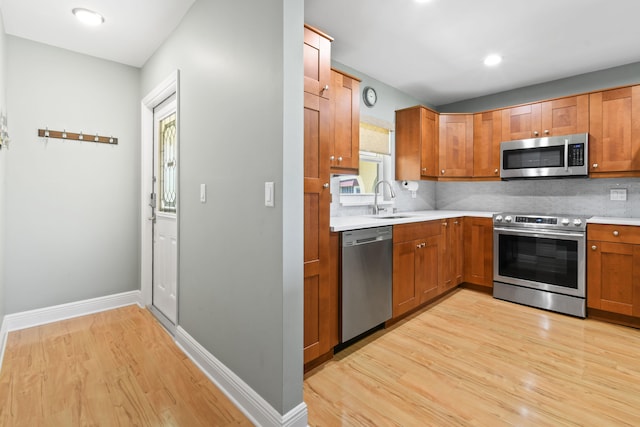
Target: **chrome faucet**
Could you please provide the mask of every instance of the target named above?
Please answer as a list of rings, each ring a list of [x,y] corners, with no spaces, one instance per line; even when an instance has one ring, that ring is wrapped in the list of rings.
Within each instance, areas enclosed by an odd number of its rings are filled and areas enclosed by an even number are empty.
[[[394,191],[391,185],[388,181],[384,180],[379,180],[374,186],[373,190],[374,192],[374,197],[373,214],[376,215],[379,213],[378,200],[378,188],[381,183],[383,183],[387,185],[389,189],[391,198],[395,198],[396,196]]]

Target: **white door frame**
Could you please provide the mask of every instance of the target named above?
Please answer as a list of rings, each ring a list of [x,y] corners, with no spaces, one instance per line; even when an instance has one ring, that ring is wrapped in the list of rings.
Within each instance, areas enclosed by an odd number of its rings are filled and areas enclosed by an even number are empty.
[[[140,208],[141,218],[141,252],[140,271],[142,304],[147,307],[152,306],[152,283],[153,247],[153,225],[150,219],[152,212],[149,202],[153,188],[150,177],[153,173],[153,136],[154,120],[153,110],[172,94],[176,93],[176,119],[178,126],[178,142],[180,130],[180,115],[179,70],[176,70],[141,100],[141,181]],[[179,290],[179,211],[175,215],[178,227],[178,282],[177,286]],[[179,188],[179,179],[180,169],[178,166],[177,188]],[[179,311],[176,311],[176,326],[178,325]],[[179,206],[179,190],[178,195],[177,206]],[[177,159],[179,159],[179,141]],[[179,298],[179,291],[176,296]]]

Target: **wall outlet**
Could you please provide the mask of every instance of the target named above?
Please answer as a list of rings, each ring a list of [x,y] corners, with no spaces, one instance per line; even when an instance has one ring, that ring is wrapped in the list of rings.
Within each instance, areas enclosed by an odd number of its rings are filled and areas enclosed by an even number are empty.
[[[610,200],[613,201],[626,201],[627,199],[627,189],[610,189]]]

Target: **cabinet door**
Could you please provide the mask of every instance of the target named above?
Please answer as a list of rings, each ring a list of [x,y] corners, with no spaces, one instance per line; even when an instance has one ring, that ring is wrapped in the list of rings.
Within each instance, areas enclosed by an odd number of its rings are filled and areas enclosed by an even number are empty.
[[[493,284],[493,226],[491,218],[481,218],[467,217],[464,221],[464,249],[465,253],[464,260],[464,282],[492,288]]]
[[[308,93],[328,99],[330,95],[331,65],[331,38],[310,27],[304,26],[304,91]]]
[[[393,244],[393,277],[392,294],[393,318],[405,313],[418,305],[418,291],[416,287],[416,264],[420,265],[422,260],[417,259],[417,250],[421,244],[420,240],[397,243]]]
[[[396,147],[396,180],[419,180],[424,177],[436,177],[437,143],[437,113],[419,106],[396,111],[396,135],[395,139]]]
[[[304,97],[304,362],[306,363],[330,351],[330,339],[331,331],[328,319],[330,315],[329,240],[329,206],[330,202],[328,149],[330,133],[329,128],[330,109],[329,100],[305,92]]]
[[[589,131],[589,95],[580,95],[543,102],[541,105],[542,123],[539,132],[540,136],[557,135],[566,135],[578,133],[585,133]]]
[[[415,272],[416,288],[418,289],[419,297],[419,304],[424,303],[438,296],[439,292],[438,265],[440,249],[440,236],[434,236],[421,240],[417,240],[415,245],[417,256],[416,255]]]
[[[640,316],[640,245],[636,245],[599,241],[588,241],[587,278],[587,303],[588,307],[630,316]]]
[[[333,138],[330,155],[331,171],[337,173],[348,173],[357,174],[359,165],[359,123],[360,119],[359,104],[359,81],[332,69],[332,93],[331,98],[333,126]]]
[[[500,174],[500,144],[502,137],[502,115],[501,111],[494,111],[492,112],[480,113],[474,114],[473,135],[474,135],[473,150],[473,177],[494,177],[499,178]]]
[[[591,164],[590,173],[623,172],[640,171],[640,86],[629,87],[594,93],[590,94],[590,117],[589,121],[590,143],[589,155]]]
[[[473,114],[454,115],[442,114],[439,117],[439,161],[440,177],[461,177],[473,175]]]
[[[531,138],[537,136],[533,134],[540,129],[541,121],[541,104],[535,103],[506,109],[502,110],[502,140],[507,141]]]
[[[452,222],[451,227],[450,255],[452,262],[452,276],[453,286],[457,286],[463,282],[464,270],[463,271],[464,249],[463,242],[464,220],[461,216],[460,218],[454,218],[450,221]]]

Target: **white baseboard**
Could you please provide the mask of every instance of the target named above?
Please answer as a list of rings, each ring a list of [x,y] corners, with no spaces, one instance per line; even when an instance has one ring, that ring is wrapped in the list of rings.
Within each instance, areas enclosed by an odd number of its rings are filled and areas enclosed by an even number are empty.
[[[229,399],[257,426],[272,427],[307,427],[308,412],[306,404],[303,402],[284,415],[280,415],[273,407],[232,371],[210,353],[182,328],[178,325],[175,338],[178,345],[186,354]]]
[[[3,328],[4,335],[9,332],[72,318],[117,308],[123,306],[136,304],[141,306],[141,292],[137,290],[101,297],[43,308],[6,315],[4,319]]]
[[[6,324],[4,316],[0,325],[0,369],[1,369],[6,345],[6,341],[8,333],[6,329]]]

